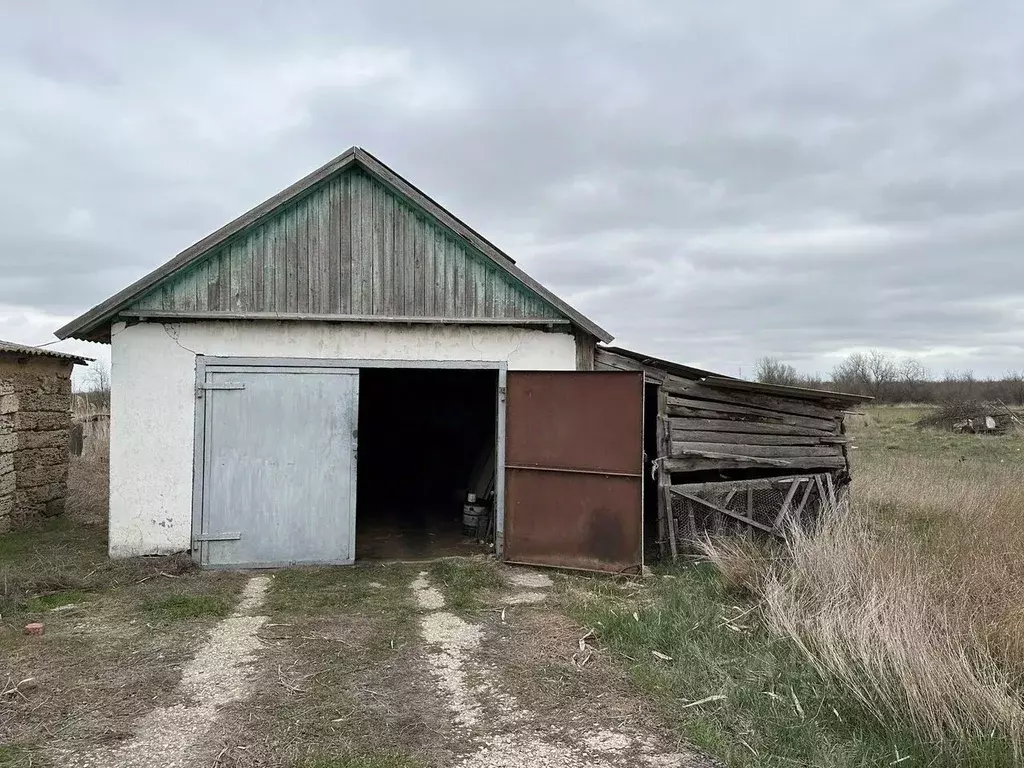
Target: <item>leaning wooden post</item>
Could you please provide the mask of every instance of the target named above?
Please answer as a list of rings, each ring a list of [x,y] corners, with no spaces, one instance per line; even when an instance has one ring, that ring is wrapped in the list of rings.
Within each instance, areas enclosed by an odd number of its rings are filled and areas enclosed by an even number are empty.
[[[668,415],[668,393],[659,386],[658,393],[657,450],[659,456],[656,460],[659,497],[659,536],[661,540],[661,555],[665,556],[665,534],[673,561],[678,557],[676,537],[676,528],[672,513],[671,476],[665,467],[667,461],[671,456],[671,426]]]

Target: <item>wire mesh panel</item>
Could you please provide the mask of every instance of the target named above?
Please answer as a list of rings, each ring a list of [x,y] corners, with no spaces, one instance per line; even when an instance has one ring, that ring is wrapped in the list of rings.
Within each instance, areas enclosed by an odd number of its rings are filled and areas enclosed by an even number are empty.
[[[691,540],[704,535],[746,534],[782,536],[789,525],[797,524],[803,527],[813,527],[824,509],[836,504],[836,493],[831,474],[819,474],[790,477],[728,482],[702,483],[671,486],[671,505],[667,529],[677,542]]]

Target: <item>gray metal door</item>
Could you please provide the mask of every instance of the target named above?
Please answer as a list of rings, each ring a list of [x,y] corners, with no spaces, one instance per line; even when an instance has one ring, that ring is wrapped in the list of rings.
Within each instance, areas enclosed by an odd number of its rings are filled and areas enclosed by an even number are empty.
[[[197,457],[201,455],[201,484],[197,489],[198,520],[194,522],[193,547],[201,564],[213,566],[274,566],[304,563],[350,564],[354,558],[358,375],[357,369],[269,366],[265,367],[219,365],[206,367],[197,394],[202,419],[197,418]]]

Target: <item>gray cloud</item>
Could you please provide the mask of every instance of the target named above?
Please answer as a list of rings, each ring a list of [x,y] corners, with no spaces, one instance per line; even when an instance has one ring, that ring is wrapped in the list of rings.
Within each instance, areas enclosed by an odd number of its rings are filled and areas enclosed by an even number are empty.
[[[1013,2],[824,2],[820,0],[683,6],[673,2],[483,3],[317,2],[242,4],[59,3],[54,0],[6,10],[0,42],[0,334],[38,343],[63,320],[89,307],[352,144],[365,146],[515,256],[523,267],[618,336],[619,343],[733,374],[765,353],[783,356],[807,371],[825,371],[848,350],[876,346],[921,355],[932,368],[973,367],[980,375],[1023,366],[1024,263],[1017,254],[1024,235],[1024,84],[1024,6]]]

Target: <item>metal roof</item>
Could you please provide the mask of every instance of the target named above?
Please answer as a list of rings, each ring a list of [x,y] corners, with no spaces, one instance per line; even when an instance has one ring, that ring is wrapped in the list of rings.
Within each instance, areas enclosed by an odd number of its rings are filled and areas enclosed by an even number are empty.
[[[50,350],[44,348],[14,343],[0,340],[0,355],[7,354],[26,356],[48,357],[67,360],[77,364],[85,365],[94,359],[72,354]]]
[[[185,250],[158,268],[56,331],[55,335],[62,339],[72,337],[93,340],[106,340],[109,326],[120,312],[171,275],[187,268],[242,231],[266,220],[319,184],[356,164],[381,183],[385,184],[468,243],[502,269],[555,308],[578,327],[602,341],[611,341],[612,335],[570,306],[521,270],[510,257],[368,152],[358,147],[353,147],[326,164]]]

